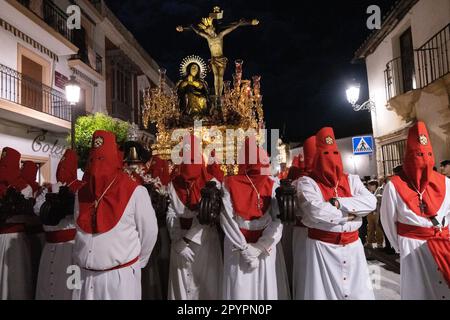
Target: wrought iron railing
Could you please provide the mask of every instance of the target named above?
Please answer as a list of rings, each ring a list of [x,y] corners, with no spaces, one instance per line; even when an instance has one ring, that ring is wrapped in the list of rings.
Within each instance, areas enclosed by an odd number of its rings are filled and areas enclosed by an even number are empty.
[[[385,76],[385,85],[386,89],[387,101],[398,95],[404,93],[403,77],[402,66],[402,62],[400,57],[392,60],[387,63],[386,68],[384,72]]]
[[[450,73],[450,24],[449,24],[441,30],[430,39],[423,46],[416,50],[417,55],[419,84],[421,88],[425,87],[433,82],[449,73]]]
[[[67,23],[68,18],[67,14],[63,11],[50,0],[43,0],[43,9],[44,21],[48,24],[59,33],[69,40],[69,41],[73,42],[73,30],[68,28]]]
[[[64,94],[28,77],[21,73],[4,65],[0,64],[0,98],[53,116],[64,120],[71,121],[71,109],[70,105],[67,101]]]
[[[402,140],[387,144],[382,146],[382,159],[384,174],[385,177],[390,176],[394,174],[394,169],[398,166],[403,164],[406,147],[406,140]]]
[[[52,28],[63,36],[68,40],[73,43],[73,30],[69,29],[67,25],[67,21],[68,17],[66,13],[57,6],[53,1],[49,0],[42,0],[42,12],[36,12],[32,9],[30,0],[18,0],[18,2],[32,11],[43,20]]]
[[[85,51],[80,51],[76,54],[71,56],[71,59],[76,59],[80,60],[97,72],[101,74],[102,74],[103,70],[103,57],[95,52],[95,63],[92,63],[89,58],[89,55],[88,50],[83,50]]]

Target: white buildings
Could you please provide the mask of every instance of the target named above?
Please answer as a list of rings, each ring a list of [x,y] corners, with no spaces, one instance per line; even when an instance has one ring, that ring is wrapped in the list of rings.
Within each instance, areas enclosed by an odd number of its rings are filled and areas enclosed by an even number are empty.
[[[381,29],[373,33],[356,53],[356,59],[365,59],[368,75],[370,98],[376,103],[376,108],[372,113],[373,132],[376,139],[378,176],[391,175],[394,167],[402,163],[408,128],[416,120],[423,120],[428,126],[437,162],[450,158],[450,0],[400,0],[385,18]]]
[[[66,146],[66,139],[71,127],[71,108],[65,100],[64,83],[74,73],[82,88],[82,97],[80,107],[87,113],[102,112],[133,123],[141,124],[140,113],[141,104],[140,93],[143,88],[156,85],[159,79],[158,66],[101,0],[0,0],[0,149],[9,145],[23,154],[23,160],[32,160],[40,164],[40,181],[52,182],[55,178],[56,167]],[[67,26],[66,8],[74,3],[81,8],[81,29],[70,30]],[[143,133],[143,138],[152,139],[151,135]]]

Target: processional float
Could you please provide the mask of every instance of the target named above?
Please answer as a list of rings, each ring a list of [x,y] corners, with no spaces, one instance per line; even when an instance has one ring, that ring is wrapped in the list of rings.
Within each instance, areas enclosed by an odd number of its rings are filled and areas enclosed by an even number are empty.
[[[152,153],[166,159],[170,159],[172,148],[180,142],[171,138],[175,130],[185,129],[194,134],[202,141],[203,151],[210,144],[215,142],[216,137],[214,133],[226,138],[227,129],[243,132],[252,129],[256,132],[264,128],[264,120],[260,76],[254,76],[249,80],[243,78],[243,60],[235,60],[234,67],[233,81],[224,81],[224,73],[229,61],[223,54],[223,38],[238,27],[250,25],[256,26],[260,22],[255,19],[251,20],[241,19],[222,28],[216,27],[216,22],[222,19],[223,12],[217,6],[208,18],[203,18],[198,25],[179,26],[175,29],[180,32],[191,31],[207,40],[212,55],[207,64],[200,56],[192,55],[183,59],[180,66],[180,72],[181,78],[174,88],[168,87],[166,79],[166,70],[160,69],[160,77],[158,86],[154,88],[149,88],[144,91],[144,99],[143,122],[146,128],[151,123],[156,124],[156,142],[152,147]],[[221,148],[216,148],[216,152],[229,160],[231,154],[236,161],[238,147],[244,138],[238,136],[235,141],[226,141]],[[229,164],[220,166],[226,175],[237,173],[237,165]],[[214,79],[214,94],[210,90],[206,78],[208,70],[212,71]],[[194,121],[201,122],[201,130],[194,131]]]
[[[213,12],[196,25],[182,26],[175,27],[178,32],[191,31],[207,41],[211,55],[207,64],[199,55],[192,55],[183,59],[180,65],[180,79],[174,87],[170,87],[167,82],[165,69],[159,69],[159,84],[155,87],[144,90],[143,124],[147,129],[152,122],[156,127],[156,143],[152,145],[152,154],[167,160],[171,158],[174,147],[180,143],[182,138],[173,140],[174,132],[181,129],[195,135],[202,142],[202,150],[208,150],[208,145],[214,144],[215,152],[228,161],[221,161],[221,168],[225,175],[234,175],[238,173],[238,152],[249,132],[254,132],[258,142],[263,144],[265,136],[261,133],[265,126],[261,89],[261,77],[255,74],[250,80],[243,77],[243,59],[234,61],[234,73],[231,80],[224,80],[225,71],[229,63],[223,52],[223,38],[241,26],[257,26],[260,22],[256,19],[241,19],[225,26],[221,22],[224,12],[218,7],[214,7]],[[220,194],[213,184],[209,184],[202,192],[203,199],[200,205],[199,219],[202,224],[215,223],[221,206],[217,204],[220,199]],[[282,216],[292,217],[283,220],[290,221],[296,218],[294,214],[289,208],[293,208],[293,196],[283,196],[292,194],[292,190],[284,183],[289,192],[283,192],[283,186],[278,193],[280,206],[284,208]],[[214,80],[214,93],[210,91],[206,76],[211,69]],[[196,128],[195,123],[201,123],[200,129]],[[216,141],[217,137],[222,137],[224,141]],[[233,136],[226,135],[232,129]],[[227,160],[233,159],[232,164]]]

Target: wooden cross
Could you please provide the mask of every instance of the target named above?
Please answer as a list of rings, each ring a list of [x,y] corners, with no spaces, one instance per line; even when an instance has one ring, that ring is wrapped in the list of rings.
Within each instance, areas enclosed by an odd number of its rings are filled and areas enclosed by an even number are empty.
[[[420,199],[419,204],[420,211],[423,215],[424,214],[427,207],[425,203],[424,203],[422,199]]]
[[[257,194],[257,206],[258,210],[262,210],[264,204],[259,194]]]

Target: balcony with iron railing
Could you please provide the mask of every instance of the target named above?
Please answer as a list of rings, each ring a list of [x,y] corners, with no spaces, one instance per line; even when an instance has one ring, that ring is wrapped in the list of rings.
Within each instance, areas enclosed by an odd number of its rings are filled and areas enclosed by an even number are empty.
[[[97,53],[96,53],[91,49],[84,49],[79,51],[79,53],[72,55],[70,60],[78,60],[82,61],[82,62],[100,75],[104,74],[103,73],[103,57]]]
[[[0,100],[5,100],[12,103],[47,114],[62,120],[71,121],[71,109],[70,105],[67,101],[64,94],[56,90],[30,78],[19,72],[4,65],[0,64]]]
[[[56,5],[53,1],[49,0],[43,0],[39,1],[33,0],[16,0],[21,4],[36,15],[41,19],[53,29],[63,36],[64,38],[73,43],[74,38],[74,34],[72,29],[68,28],[67,23],[68,15]]]
[[[385,79],[386,97],[388,101],[397,96],[401,94],[405,93],[404,83],[403,78],[402,61],[400,57],[399,57],[390,61],[386,64],[386,68],[384,72]]]
[[[426,87],[450,73],[450,24],[438,32],[434,36],[418,49],[416,49],[415,66],[409,66],[409,70],[403,70],[406,64],[402,63],[402,58],[398,57],[390,61],[386,64],[386,68],[384,72],[385,78],[385,84],[387,101],[414,89],[422,89]],[[408,79],[408,75],[411,75],[412,79]]]
[[[429,85],[435,81],[450,73],[450,23],[442,29],[416,51],[418,68],[418,80],[421,89]]]

